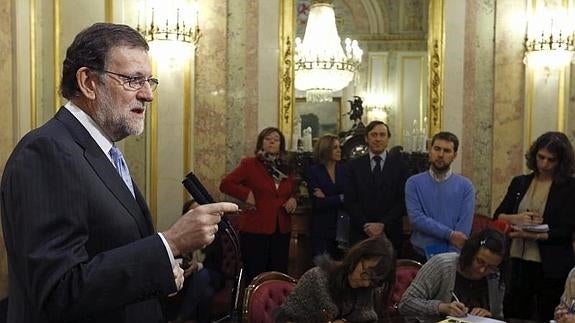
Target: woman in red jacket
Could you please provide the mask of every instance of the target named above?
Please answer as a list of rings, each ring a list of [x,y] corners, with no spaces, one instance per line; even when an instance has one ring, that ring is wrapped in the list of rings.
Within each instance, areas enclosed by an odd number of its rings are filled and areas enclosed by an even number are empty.
[[[240,242],[245,276],[248,282],[261,272],[274,271],[287,272],[291,224],[290,213],[294,212],[297,206],[295,195],[295,187],[293,179],[289,172],[286,160],[285,139],[280,130],[274,127],[268,127],[259,133],[254,157],[243,158],[240,164],[229,175],[225,176],[220,185],[220,190],[224,193],[243,201],[247,204],[240,218]]]

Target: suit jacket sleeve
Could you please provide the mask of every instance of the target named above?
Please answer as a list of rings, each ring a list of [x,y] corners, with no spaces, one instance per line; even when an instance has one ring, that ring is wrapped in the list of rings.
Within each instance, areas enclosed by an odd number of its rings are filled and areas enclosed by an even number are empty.
[[[332,192],[332,195],[328,190],[328,185],[332,184],[326,181],[331,180],[327,177],[322,180],[322,177],[320,173],[324,171],[323,166],[316,165],[308,168],[305,175],[307,183],[309,194],[316,208],[321,210],[324,209],[329,209],[340,206],[342,203],[340,196],[337,192]],[[321,189],[325,196],[324,198],[318,198],[313,195],[314,191],[317,188]]]
[[[398,158],[387,155],[391,164],[393,161],[393,166],[395,170],[399,174],[398,179],[394,188],[396,191],[396,197],[391,208],[383,217],[383,223],[393,223],[399,221],[401,221],[401,217],[406,214],[405,197],[405,185],[406,181],[409,176],[409,172],[404,162]]]
[[[358,160],[353,160],[348,164],[344,192],[344,205],[347,211],[350,215],[350,225],[356,229],[356,230],[363,231],[363,226],[366,222],[366,217],[361,207],[359,199],[360,185],[362,185],[359,174],[358,173],[362,156]]]
[[[89,255],[87,243],[107,244],[111,240],[104,236],[98,241],[88,235],[95,219],[87,215],[97,202],[90,196],[91,192],[86,186],[86,167],[77,150],[82,150],[72,141],[61,141],[40,137],[23,146],[5,171],[6,177],[2,186],[2,211],[7,218],[4,222],[6,232],[10,232],[5,242],[18,256],[12,255],[11,269],[19,271],[25,279],[23,291],[37,309],[56,321],[66,321],[116,310],[126,305],[174,292],[176,288],[169,259],[160,237],[156,234],[140,239],[134,239],[130,242],[95,255]]]

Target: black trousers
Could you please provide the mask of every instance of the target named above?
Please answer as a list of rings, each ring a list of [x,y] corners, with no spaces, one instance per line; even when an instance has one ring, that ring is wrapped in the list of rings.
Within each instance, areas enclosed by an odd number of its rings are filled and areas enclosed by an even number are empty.
[[[282,234],[277,230],[272,234],[256,234],[240,232],[240,242],[242,257],[244,272],[244,283],[249,284],[254,277],[263,272],[270,271],[278,271],[283,273],[287,273],[289,252],[290,234]]]
[[[566,277],[558,278],[546,277],[543,272],[541,263],[523,260],[516,258],[511,258],[509,283],[506,287],[503,309],[505,318],[508,319],[514,318],[516,319],[531,320],[538,322],[548,322],[553,319],[555,307],[559,304],[564,287]]]

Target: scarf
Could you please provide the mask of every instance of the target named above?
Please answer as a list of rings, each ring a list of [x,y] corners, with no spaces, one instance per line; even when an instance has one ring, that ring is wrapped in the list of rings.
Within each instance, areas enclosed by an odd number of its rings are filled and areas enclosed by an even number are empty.
[[[271,154],[261,150],[257,152],[256,157],[264,166],[269,174],[273,177],[275,183],[279,183],[283,179],[289,177],[285,174],[287,166],[281,155]]]

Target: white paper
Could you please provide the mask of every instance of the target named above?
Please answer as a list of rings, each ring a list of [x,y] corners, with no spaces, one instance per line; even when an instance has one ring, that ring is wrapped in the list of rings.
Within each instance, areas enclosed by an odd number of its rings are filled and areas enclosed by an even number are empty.
[[[502,321],[486,317],[482,317],[474,315],[468,314],[464,317],[459,317],[447,316],[447,322],[468,323],[503,323],[506,321]]]
[[[512,225],[512,227],[513,229],[526,231],[533,232],[548,232],[549,230],[549,228],[547,224],[542,224],[538,225]]]

